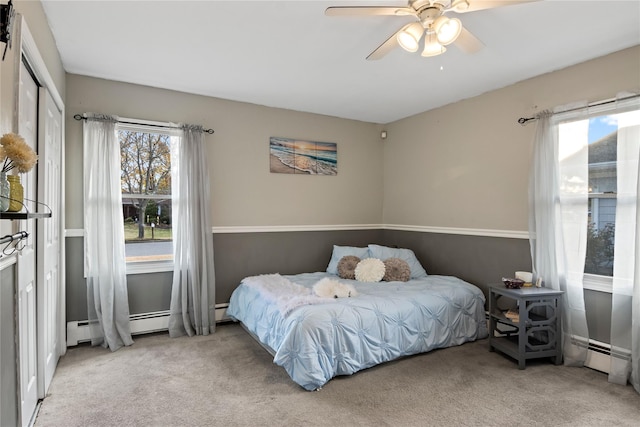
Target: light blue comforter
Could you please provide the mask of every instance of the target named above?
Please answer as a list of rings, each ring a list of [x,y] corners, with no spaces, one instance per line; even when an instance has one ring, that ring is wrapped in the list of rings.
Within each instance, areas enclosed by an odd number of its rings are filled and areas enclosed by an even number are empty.
[[[266,301],[256,289],[242,284],[233,292],[227,312],[231,318],[239,321],[274,354],[274,363],[283,367],[297,384],[308,390],[317,390],[335,376],[349,375],[366,368],[401,357],[481,339],[487,336],[484,306],[485,298],[480,288],[451,276],[430,276],[405,282],[389,282],[367,283],[341,279],[328,273],[306,273],[285,277],[294,282],[309,288],[326,276],[354,286],[358,292],[357,297],[336,299],[329,303],[299,306],[285,316],[274,303]]]

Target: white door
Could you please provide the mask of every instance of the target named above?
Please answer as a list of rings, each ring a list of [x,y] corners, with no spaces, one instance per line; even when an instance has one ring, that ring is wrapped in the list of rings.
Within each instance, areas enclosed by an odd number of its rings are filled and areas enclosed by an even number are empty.
[[[28,425],[36,407],[38,399],[37,360],[37,328],[36,317],[37,313],[36,280],[35,220],[26,220],[16,221],[18,228],[29,233],[29,237],[26,241],[24,247],[19,253],[17,260],[18,301],[18,333],[21,425]],[[21,62],[20,79],[18,121],[18,132],[34,150],[37,150],[38,122],[38,86],[24,64]],[[36,200],[36,167],[28,173],[20,175],[24,189],[25,205],[31,211],[36,211],[36,206],[26,200]]]
[[[60,278],[61,240],[59,222],[61,207],[61,159],[62,115],[47,89],[40,88],[39,107],[40,136],[38,146],[38,201],[47,205],[53,214],[51,218],[37,220],[37,271],[38,325],[39,397],[44,399],[59,359],[59,326],[61,313],[59,309],[60,289]],[[46,211],[45,207],[39,207],[39,211]]]

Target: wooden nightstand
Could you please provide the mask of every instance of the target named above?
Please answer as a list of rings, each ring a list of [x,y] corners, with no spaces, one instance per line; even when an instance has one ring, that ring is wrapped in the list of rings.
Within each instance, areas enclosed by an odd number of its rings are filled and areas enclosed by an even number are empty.
[[[531,287],[518,289],[509,289],[502,285],[490,286],[489,297],[489,313],[490,317],[489,336],[489,347],[490,351],[498,350],[517,360],[519,369],[524,369],[526,360],[540,358],[551,357],[556,365],[562,362],[561,345],[562,291],[544,288]],[[510,311],[508,318],[506,310],[500,310],[497,303],[499,298],[507,298],[515,302],[515,308]]]

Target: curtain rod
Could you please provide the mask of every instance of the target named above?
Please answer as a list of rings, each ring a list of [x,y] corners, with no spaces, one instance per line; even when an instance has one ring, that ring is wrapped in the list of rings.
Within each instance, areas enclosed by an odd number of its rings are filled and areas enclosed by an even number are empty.
[[[126,124],[139,125],[149,126],[153,127],[164,128],[179,129],[179,127],[167,125],[151,124],[135,122],[125,121],[121,120],[117,120],[118,123]],[[87,120],[88,118],[80,114],[77,114],[73,116],[75,120]],[[203,129],[203,132],[210,134],[211,134],[215,133],[213,129]]]
[[[583,109],[593,107],[610,104],[618,101],[622,101],[640,97],[640,95],[633,95],[624,98],[616,99],[612,99],[607,101],[603,101],[590,104],[584,107],[583,106],[569,109],[555,112],[553,113],[564,113],[573,111],[577,111]],[[534,116],[526,118],[522,117],[517,120],[519,124],[524,125],[528,122],[532,120],[537,120],[539,116]]]
[[[3,237],[0,238],[0,244],[14,241],[15,240],[20,240],[28,237],[29,233],[25,231],[21,231],[12,235],[7,235]]]

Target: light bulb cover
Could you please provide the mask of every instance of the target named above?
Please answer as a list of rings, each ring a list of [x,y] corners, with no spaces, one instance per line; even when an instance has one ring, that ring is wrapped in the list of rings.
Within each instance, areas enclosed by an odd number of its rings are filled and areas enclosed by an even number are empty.
[[[468,0],[455,0],[451,5],[451,9],[452,9],[458,12],[464,12],[468,10],[470,5],[469,4]]]
[[[409,52],[416,52],[418,49],[420,40],[424,32],[423,26],[419,22],[415,22],[406,25],[402,30],[398,32],[397,37],[398,44],[405,50]]]
[[[437,36],[438,42],[442,45],[446,46],[454,42],[460,34],[462,30],[462,25],[460,20],[456,18],[449,18],[443,15],[434,20],[433,27]]]
[[[446,47],[442,46],[438,41],[435,33],[431,32],[425,36],[425,42],[423,51],[420,56],[426,57],[430,57],[439,55],[447,51]]]

